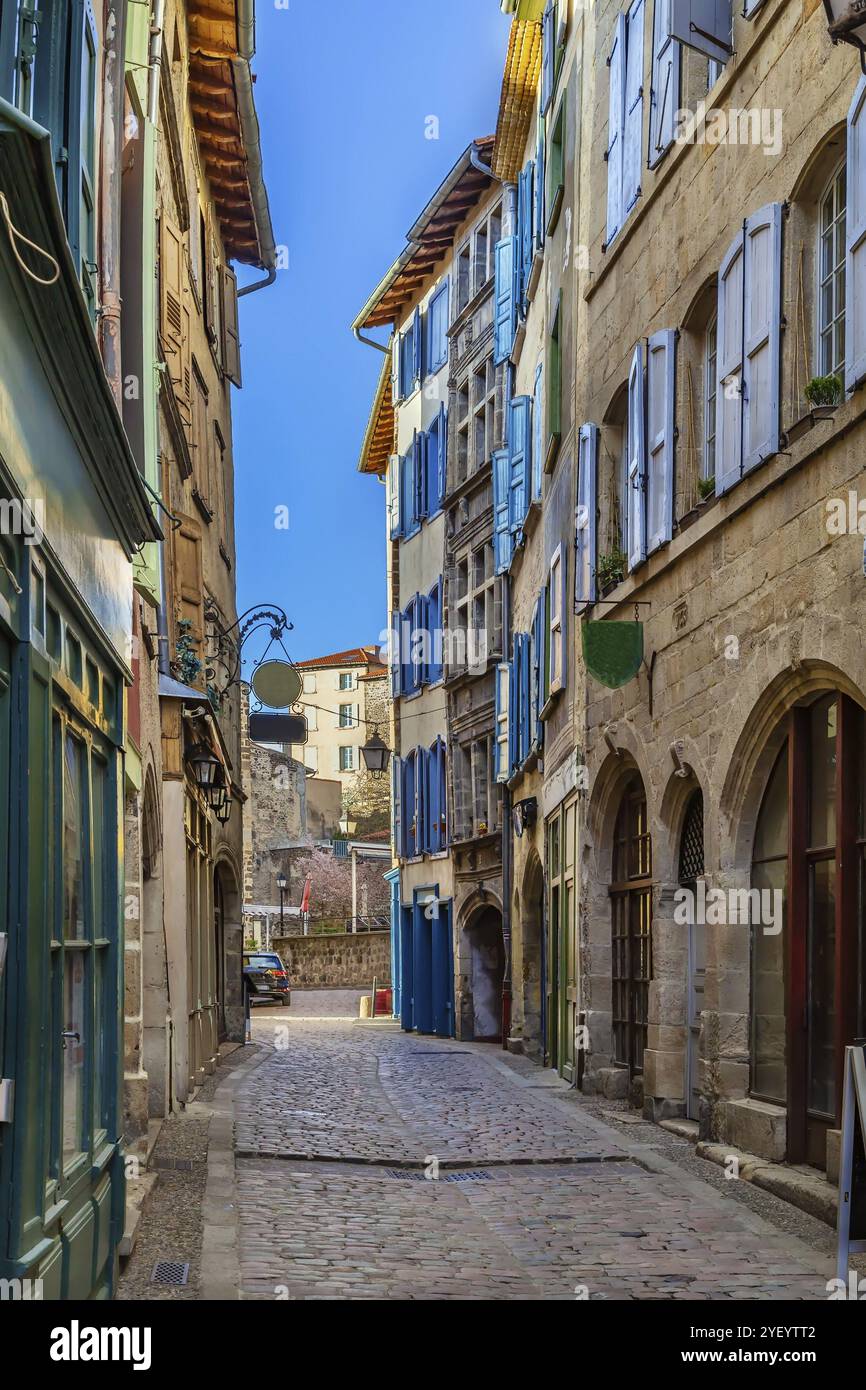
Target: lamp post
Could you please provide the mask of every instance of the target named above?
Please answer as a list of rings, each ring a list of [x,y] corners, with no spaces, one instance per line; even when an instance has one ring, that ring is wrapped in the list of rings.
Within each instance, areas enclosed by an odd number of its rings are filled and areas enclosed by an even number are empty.
[[[853,45],[859,50],[862,71],[866,74],[866,0],[824,0],[828,31],[834,44],[840,41]]]
[[[277,875],[276,881],[280,896],[280,930],[281,938],[284,934],[284,896],[287,886],[287,880],[285,874],[281,872]]]
[[[378,729],[374,727],[374,732],[366,744],[362,745],[361,751],[367,770],[375,775],[384,774],[387,769],[391,751],[379,734]]]

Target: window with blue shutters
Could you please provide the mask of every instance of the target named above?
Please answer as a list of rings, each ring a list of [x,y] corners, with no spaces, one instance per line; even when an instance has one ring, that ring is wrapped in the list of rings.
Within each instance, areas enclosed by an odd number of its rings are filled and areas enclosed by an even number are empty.
[[[669,30],[672,38],[706,56],[712,64],[724,66],[732,55],[732,0],[669,0]],[[744,14],[749,15],[749,0],[744,0]]]
[[[399,455],[393,455],[389,458],[388,471],[388,495],[389,535],[392,540],[397,539],[401,534],[401,460]]]
[[[403,616],[400,612],[393,610],[391,614],[390,643],[389,656],[391,679],[391,691],[393,700],[399,698],[402,692],[402,626]]]
[[[531,464],[531,419],[532,401],[529,396],[512,397],[508,407],[508,445],[510,478],[509,523],[510,530],[515,533],[522,529],[528,509],[529,483]]]
[[[423,328],[421,311],[420,307],[416,307],[413,318],[412,337],[412,388],[419,386],[423,378],[424,371]]]
[[[646,390],[647,430],[646,436],[647,464],[647,553],[650,554],[672,537],[673,520],[674,458],[675,426],[674,422],[676,334],[674,330],[660,330],[649,338],[647,345]]]
[[[414,504],[413,509],[413,520],[416,530],[426,513],[427,490],[426,485],[426,472],[427,434],[416,430],[413,436],[412,455],[413,487]]]
[[[425,515],[429,519],[441,510],[445,495],[447,479],[447,413],[443,403],[436,418],[427,431],[424,462],[425,474]]]
[[[533,749],[533,647],[531,633],[515,633],[513,639],[509,694],[510,706],[510,770],[512,774],[524,766]]]
[[[492,463],[494,526],[494,568],[496,575],[507,571],[511,563],[512,541],[510,526],[510,464],[508,449],[494,451]]]
[[[418,825],[416,811],[416,784],[415,755],[414,750],[403,759],[402,808],[404,827],[403,831],[404,841],[404,854],[407,859],[416,856],[416,833]]]
[[[608,169],[606,248],[611,244],[637,200],[640,190],[643,119],[644,49],[644,0],[634,0],[627,14],[617,14],[613,43],[608,61],[609,77],[608,143],[606,157]]]
[[[517,298],[515,287],[518,263],[518,240],[515,235],[499,240],[495,249],[495,322],[494,363],[498,364],[509,359],[512,351],[516,329]]]
[[[400,458],[400,534],[405,539],[415,534],[419,528],[419,520],[416,514],[415,472],[414,446],[408,453]]]
[[[599,428],[592,424],[583,424],[579,434],[577,498],[575,525],[575,600],[579,611],[596,599],[596,552],[597,476]]]
[[[447,848],[447,808],[445,743],[438,737],[427,753],[428,768],[427,773],[428,801],[427,836],[427,849],[430,854],[439,854]]]
[[[448,341],[447,332],[449,325],[449,281],[447,277],[430,299],[427,311],[427,350],[426,371],[428,375],[436,372],[444,366],[448,358]]]
[[[414,855],[419,856],[429,851],[428,836],[428,775],[429,769],[428,750],[419,746],[414,750],[415,784],[415,818]]]
[[[398,859],[406,856],[406,850],[404,840],[404,830],[402,810],[403,798],[404,770],[402,759],[398,755],[394,755],[391,766],[392,782],[392,838],[393,852]]]
[[[416,367],[415,332],[415,325],[418,312],[413,320],[413,326],[401,333],[399,341],[399,385],[398,400],[404,400],[411,396],[415,388]]]
[[[520,648],[517,634],[514,634],[512,646],[512,659],[509,665],[509,728],[507,777],[511,777],[519,764],[521,715],[520,706]]]
[[[625,505],[627,540],[628,569],[633,570],[646,559],[646,421],[644,400],[645,384],[643,362],[643,345],[639,343],[634,350],[628,381],[628,399],[626,501]]]
[[[652,67],[648,161],[649,167],[654,167],[674,141],[677,112],[679,108],[681,58],[679,43],[671,37],[670,12],[671,0],[654,0]]]

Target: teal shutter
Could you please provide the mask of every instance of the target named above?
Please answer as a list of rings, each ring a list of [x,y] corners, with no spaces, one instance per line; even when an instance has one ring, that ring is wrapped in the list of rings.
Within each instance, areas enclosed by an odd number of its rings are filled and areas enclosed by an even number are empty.
[[[508,413],[508,436],[510,483],[509,525],[512,532],[517,532],[524,524],[528,508],[528,490],[531,443],[530,423],[532,402],[530,396],[520,396],[510,399]]]
[[[510,477],[509,454],[508,450],[503,449],[495,451],[492,457],[494,525],[494,549],[495,573],[500,574],[508,570],[511,560],[511,535],[509,521]]]
[[[542,21],[542,64],[541,87],[541,111],[543,116],[547,111],[553,94],[555,57],[555,29],[556,11],[555,0],[547,0]]]
[[[494,363],[498,364],[509,359],[512,350],[516,326],[515,280],[518,250],[517,236],[510,236],[498,242],[495,249],[495,328]]]

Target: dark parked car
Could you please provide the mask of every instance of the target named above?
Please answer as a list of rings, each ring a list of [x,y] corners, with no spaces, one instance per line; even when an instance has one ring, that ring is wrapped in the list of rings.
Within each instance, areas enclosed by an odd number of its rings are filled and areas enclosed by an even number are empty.
[[[243,954],[243,972],[250,994],[251,1003],[257,1000],[275,1000],[288,1007],[291,1002],[290,983],[281,958],[275,952],[257,951],[250,951]]]

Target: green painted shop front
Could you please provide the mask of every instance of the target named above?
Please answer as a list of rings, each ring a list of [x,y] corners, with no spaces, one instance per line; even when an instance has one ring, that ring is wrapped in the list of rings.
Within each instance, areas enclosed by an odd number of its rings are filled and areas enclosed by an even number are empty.
[[[123,997],[122,810],[124,692],[129,672],[133,557],[138,546],[159,536],[111,395],[65,237],[45,134],[0,100],[0,179],[15,226],[57,260],[61,272],[53,285],[39,284],[21,269],[4,234],[0,244],[0,1079],[0,1279],[41,1279],[44,1299],[109,1297],[113,1289],[124,1204],[121,1097]]]

